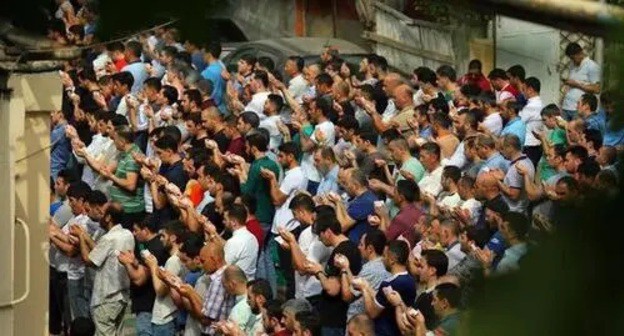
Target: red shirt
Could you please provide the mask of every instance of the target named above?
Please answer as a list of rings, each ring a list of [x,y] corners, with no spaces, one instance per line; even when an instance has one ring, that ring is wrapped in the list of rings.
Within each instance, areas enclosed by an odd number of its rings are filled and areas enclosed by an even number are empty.
[[[513,85],[509,84],[505,86],[501,91],[510,92],[517,100],[520,94],[519,90],[514,87]]]
[[[127,64],[126,60],[122,58],[114,61],[114,64],[118,72],[121,72],[122,70]]]
[[[263,247],[264,240],[264,236],[263,231],[260,225],[260,222],[254,217],[254,218],[249,220],[246,222],[246,226],[247,230],[251,232],[256,238],[258,242],[260,251]]]
[[[492,91],[491,85],[488,79],[482,74],[475,75],[467,74],[463,76],[462,76],[458,82],[461,85],[474,85],[478,87],[484,92],[488,92]]]
[[[229,144],[227,150],[227,152],[238,155],[244,157],[245,151],[245,141],[243,137],[237,137],[239,138],[232,139]]]
[[[405,239],[409,241],[410,246],[414,246],[416,238],[413,226],[423,214],[422,210],[414,204],[412,203],[400,209],[399,213],[392,220],[385,233],[387,240],[395,240],[402,235]]]

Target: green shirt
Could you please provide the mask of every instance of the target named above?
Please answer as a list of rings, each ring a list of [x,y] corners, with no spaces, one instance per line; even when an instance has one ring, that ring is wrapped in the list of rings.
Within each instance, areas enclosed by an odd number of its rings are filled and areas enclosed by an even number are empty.
[[[558,173],[555,168],[548,164],[545,153],[540,159],[537,170],[541,181],[545,181],[549,179]],[[549,132],[547,138],[551,145],[566,145],[567,143],[566,133],[564,129],[557,127]]]
[[[413,175],[417,184],[420,181],[424,175],[425,171],[424,167],[418,159],[412,157],[406,161],[401,165],[400,169],[405,170]],[[399,173],[396,181],[404,180],[405,178]]]
[[[309,137],[311,137],[314,131],[314,126],[310,124],[306,124],[302,127],[301,131],[297,133],[293,136],[292,141],[294,143],[299,147],[297,148],[301,148],[301,136],[300,132],[305,134]],[[303,151],[300,151],[298,159],[298,161],[300,164],[303,156]]]
[[[266,156],[262,157],[262,158],[254,160],[251,164],[246,182],[241,185],[241,192],[255,197],[257,202],[256,217],[260,223],[268,224],[272,223],[275,210],[270,194],[270,185],[269,181],[263,178],[260,173],[262,167],[274,172],[276,177],[279,177],[279,168],[277,164]]]
[[[144,190],[142,183],[139,180],[134,192],[130,192],[114,184],[110,186],[109,192],[111,200],[120,203],[126,213],[136,213],[145,211]],[[141,151],[135,144],[132,144],[129,150],[119,153],[117,167],[114,175],[120,179],[125,179],[128,173],[135,173],[139,175],[140,167],[136,161],[132,157],[131,153]]]

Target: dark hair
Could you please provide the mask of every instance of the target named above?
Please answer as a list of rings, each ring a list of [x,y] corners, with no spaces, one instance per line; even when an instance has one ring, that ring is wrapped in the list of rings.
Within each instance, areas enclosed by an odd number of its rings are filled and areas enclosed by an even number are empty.
[[[470,61],[468,67],[469,71],[471,69],[478,69],[480,72],[482,69],[482,63],[481,61],[477,59],[474,59]]]
[[[112,80],[118,82],[122,85],[127,86],[127,87],[129,91],[132,87],[134,83],[134,79],[131,73],[127,71],[121,71],[123,72],[119,72],[112,75]]]
[[[561,112],[559,108],[556,104],[550,104],[546,106],[545,106],[540,113],[541,113],[541,116],[548,117],[553,117],[560,116],[561,114]]]
[[[263,152],[267,151],[269,141],[267,137],[264,135],[260,133],[252,133],[246,137],[246,141],[247,141],[250,147],[254,147],[261,152]]]
[[[164,85],[161,90],[163,95],[167,100],[168,104],[171,105],[176,102],[178,101],[178,92],[176,88],[172,86],[168,85]]]
[[[316,97],[315,102],[316,108],[320,110],[323,116],[326,117],[330,116],[333,112],[333,103],[332,98],[328,95],[323,95]]]
[[[171,46],[164,46],[160,51],[160,53],[170,57],[173,59],[177,57],[178,51],[175,47]]]
[[[245,207],[246,207],[249,214],[251,215],[255,215],[257,207],[257,201],[255,196],[251,194],[247,193],[243,193],[240,197],[241,197],[241,201]],[[291,203],[292,205],[292,200]]]
[[[519,237],[517,238],[524,240],[530,228],[531,224],[527,216],[521,213],[515,212],[510,211],[503,215],[503,222],[507,223],[509,228]]]
[[[555,156],[564,159],[566,154],[567,150],[566,146],[562,144],[556,144],[552,147]]]
[[[483,117],[483,111],[479,109],[474,109],[466,110],[467,109],[460,111],[459,115],[465,115],[465,119],[466,123],[470,126],[471,129],[475,130],[479,129],[478,128],[479,123],[483,120],[482,115]]]
[[[515,65],[511,67],[505,71],[511,76],[516,77],[522,81],[524,81],[526,74],[524,67],[521,65]]]
[[[128,50],[136,57],[140,57],[142,53],[142,46],[140,42],[136,41],[128,41],[125,46],[126,50]]]
[[[444,129],[450,129],[452,126],[453,122],[451,118],[446,114],[445,113],[437,112],[432,115],[431,120],[432,124],[436,124]]]
[[[415,181],[408,179],[398,180],[396,184],[396,189],[399,194],[406,199],[407,202],[412,203],[420,200],[420,191],[418,185]]]
[[[267,100],[271,103],[275,105],[276,109],[276,113],[278,113],[279,114],[283,108],[284,104],[284,100],[283,99],[280,95],[274,94],[269,94],[267,98]]]
[[[332,86],[334,82],[332,78],[329,74],[325,73],[321,73],[315,78],[319,85],[321,84],[326,85],[331,87]]]
[[[503,146],[509,146],[512,148],[517,151],[521,151],[522,149],[522,144],[518,136],[510,133],[503,136]]]
[[[587,159],[578,166],[577,173],[582,176],[594,179],[598,174],[601,170],[600,165],[593,159]]]
[[[186,254],[189,258],[193,258],[198,256],[205,243],[203,234],[193,232],[189,232],[186,239],[182,244],[180,248],[181,252]]]
[[[236,221],[241,225],[245,225],[247,217],[247,211],[244,205],[240,204],[233,204],[226,210],[228,214],[228,217],[235,220]]]
[[[184,225],[180,220],[170,220],[163,225],[163,230],[170,234],[177,236],[176,237],[177,243],[181,243],[185,241],[186,241],[188,232],[189,232]]]
[[[315,204],[313,199],[310,195],[303,193],[299,193],[301,194],[296,194],[291,200],[290,204],[289,205],[289,209],[294,210],[298,209],[302,209],[309,212],[314,212],[315,210]]]
[[[265,68],[269,71],[273,71],[275,68],[275,64],[273,60],[269,57],[265,56],[262,56],[258,58],[257,63],[261,66]]]
[[[143,83],[144,86],[149,87],[155,90],[156,91],[160,92],[162,88],[162,85],[161,80],[155,77],[149,77],[151,78],[147,78]]]
[[[159,228],[159,224],[154,215],[155,214],[149,214],[142,220],[138,221],[134,223],[140,229],[147,229],[152,233],[158,233]]]
[[[175,143],[180,143],[182,136],[180,129],[176,126],[174,125],[170,125],[163,128],[163,136],[170,136],[177,142]]]
[[[239,179],[224,171],[219,170],[211,175],[216,184],[221,184],[225,192],[229,192],[236,195],[240,194],[240,184]]]
[[[565,50],[565,55],[569,57],[571,57],[580,53],[584,50],[582,48],[578,43],[574,42],[571,42],[573,43],[568,44]]]
[[[408,245],[405,241],[401,240],[393,240],[387,242],[388,251],[394,256],[395,256],[396,260],[399,264],[404,265],[407,263],[410,251]]]
[[[457,183],[461,177],[461,169],[456,166],[451,165],[443,167],[443,171],[442,176],[446,178],[450,178],[454,183]]]
[[[377,139],[377,134],[371,131],[367,130],[358,130],[355,134],[363,140],[363,141],[368,142],[372,145],[375,146]]]
[[[364,247],[372,246],[374,250],[377,255],[382,255],[387,242],[386,235],[380,230],[376,228],[372,228],[367,231],[364,237]]]
[[[587,150],[585,147],[578,145],[574,145],[567,148],[566,152],[566,156],[568,153],[584,162],[585,161],[586,161],[589,155]]]
[[[262,70],[256,70],[253,75],[254,79],[260,80],[262,82],[263,86],[268,87],[269,85],[269,80],[267,72]]]
[[[177,153],[178,149],[178,144],[174,138],[169,135],[165,135],[161,137],[154,143],[155,147],[160,149],[163,150],[170,150],[175,153]]]
[[[436,276],[440,277],[446,274],[448,270],[448,265],[449,263],[447,255],[443,251],[435,249],[426,249],[421,252],[421,256],[426,260],[428,265],[436,269]]]
[[[73,171],[69,169],[61,169],[57,174],[57,179],[59,178],[63,178],[64,182],[67,184],[71,184],[80,180],[79,176]]]
[[[597,97],[593,94],[586,93],[581,96],[581,103],[589,105],[591,112],[596,111],[596,110],[598,106],[598,101]]]
[[[185,90],[183,94],[187,96],[189,101],[190,102],[194,102],[197,106],[201,106],[203,101],[201,92],[199,90],[195,89],[187,89],[189,90]]]
[[[504,70],[499,68],[494,68],[496,69],[491,70],[488,76],[488,79],[492,80],[495,79],[500,79],[507,80],[508,78],[507,74]]]
[[[314,336],[320,336],[321,334],[320,329],[321,331],[321,322],[319,314],[315,310],[309,311],[300,311],[295,314],[295,319],[300,325],[303,331],[308,330]]]
[[[600,131],[596,129],[584,129],[583,133],[585,138],[586,142],[592,142],[593,148],[595,151],[599,150],[603,143],[603,139],[602,135]]]
[[[217,59],[220,57],[222,50],[221,44],[218,42],[211,42],[205,47],[205,51],[210,54],[215,58]]]
[[[341,225],[336,216],[335,211],[333,214],[327,213],[321,217],[317,211],[317,216],[316,220],[314,224],[316,228],[316,230],[319,234],[329,229],[336,235],[342,234],[342,229]]]
[[[108,200],[106,196],[102,191],[98,190],[93,190],[87,195],[86,199],[87,203],[94,205],[100,205],[100,206],[105,204],[109,201]]]
[[[88,197],[92,190],[88,184],[82,181],[78,181],[71,184],[70,185],[67,191],[67,195],[68,199],[70,197],[78,199],[87,200]]]
[[[388,63],[386,58],[382,56],[374,54],[370,55],[368,59],[369,63],[370,64],[374,65],[376,68],[380,69],[385,72],[388,68]]]
[[[283,153],[287,155],[292,155],[296,160],[299,156],[300,152],[300,147],[295,143],[291,141],[292,142],[287,142],[283,143],[278,147],[278,151]]]
[[[526,86],[527,87],[532,88],[535,92],[539,93],[541,89],[541,84],[539,80],[535,77],[528,77],[524,82]]]
[[[436,155],[440,160],[441,155],[441,151],[440,147],[437,143],[433,142],[428,142],[424,144],[423,144],[420,149],[422,151],[420,152],[425,151],[431,154]]]
[[[113,225],[121,223],[123,219],[124,215],[124,211],[119,203],[113,203],[113,205],[107,207],[105,212],[103,216],[103,219],[109,216],[111,217],[111,221]],[[155,232],[157,231],[153,231],[151,232]]]
[[[432,69],[425,67],[421,67],[416,69],[418,80],[424,83],[426,83],[430,84],[434,86],[437,86],[437,78],[436,74]]]
[[[457,76],[456,72],[454,68],[448,65],[443,65],[439,67],[438,67],[436,71],[436,74],[441,77],[446,77],[453,82],[457,81]]]
[[[86,317],[76,317],[71,323],[70,332],[69,336],[91,336],[95,335],[96,329],[94,322],[90,318]]]
[[[247,111],[249,112],[244,112],[238,117],[245,123],[251,125],[251,127],[255,129],[258,128],[260,121],[259,116],[254,112],[253,112]]]
[[[571,191],[578,192],[579,190],[579,184],[577,180],[574,177],[570,176],[563,176],[557,181],[557,185],[561,184],[565,184],[568,188]]]
[[[279,321],[281,321],[283,316],[283,311],[282,307],[283,305],[283,301],[279,299],[270,299],[272,300],[267,300],[267,301],[264,306],[264,308],[266,311],[268,317],[271,318],[275,318]]]
[[[474,84],[465,84],[460,87],[460,93],[470,99],[474,99],[480,95],[481,91],[480,87]]]
[[[336,126],[343,128],[347,130],[356,130],[356,132],[359,128],[359,124],[357,120],[354,115],[345,114],[338,120]]]
[[[248,282],[247,285],[252,293],[257,296],[260,295],[264,297],[267,301],[273,299],[273,294],[270,283],[265,279],[261,278],[257,278]]]
[[[293,61],[296,65],[298,72],[302,72],[304,68],[305,64],[304,60],[302,57],[298,56],[292,56],[288,57],[288,60]]]
[[[435,287],[435,295],[441,300],[446,300],[452,308],[458,308],[460,304],[461,300],[461,289],[457,285],[450,283],[442,283]]]

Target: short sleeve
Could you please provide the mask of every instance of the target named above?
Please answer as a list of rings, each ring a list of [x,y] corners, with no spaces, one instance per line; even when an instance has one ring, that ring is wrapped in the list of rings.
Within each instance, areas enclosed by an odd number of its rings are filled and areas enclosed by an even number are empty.
[[[508,186],[513,188],[522,189],[524,185],[524,181],[523,177],[519,174],[515,168],[516,167],[511,167],[508,171],[504,179],[504,183]]]
[[[287,176],[286,176],[279,188],[282,193],[286,195],[290,195],[293,191],[297,190],[299,186],[299,180],[298,182],[299,175],[291,174]]]
[[[348,207],[347,211],[349,216],[356,221],[361,221],[367,219],[368,215],[369,215],[373,212],[373,208],[372,201],[370,204],[365,200],[362,199],[354,202]]]
[[[96,267],[101,267],[108,257],[112,251],[112,244],[110,240],[106,239],[101,239],[94,247],[89,254],[89,259]]]
[[[375,299],[375,303],[381,308],[386,308],[389,304],[385,295],[383,291],[383,289],[389,286],[390,284],[384,281],[385,282],[382,282],[376,294]]]
[[[309,252],[307,256],[310,260],[315,262],[322,263],[326,261],[329,256],[329,249],[319,242],[313,242],[310,247]]]
[[[588,76],[589,82],[593,84],[598,83],[600,82],[601,78],[600,69],[599,65],[594,62],[592,62],[590,67],[588,67]]]

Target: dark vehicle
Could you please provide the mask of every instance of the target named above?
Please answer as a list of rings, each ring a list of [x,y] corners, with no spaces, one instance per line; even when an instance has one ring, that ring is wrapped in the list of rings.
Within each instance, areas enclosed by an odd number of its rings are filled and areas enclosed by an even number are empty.
[[[363,48],[353,43],[341,39],[312,37],[299,37],[295,38],[280,38],[254,41],[240,44],[238,48],[222,59],[229,72],[237,72],[237,61],[244,55],[252,55],[256,57],[260,57],[265,56],[271,58],[275,64],[277,70],[283,75],[284,67],[287,58],[291,56],[299,56],[303,57],[306,65],[319,62],[323,47],[329,45],[337,47],[340,53],[340,57],[348,63],[357,66],[360,62],[369,52]]]
[[[209,40],[221,42],[222,48],[221,59],[225,58],[230,53],[237,49],[241,44],[248,42],[248,38],[239,25],[234,21],[228,18],[213,17],[206,19],[206,20],[203,26],[209,33]]]

